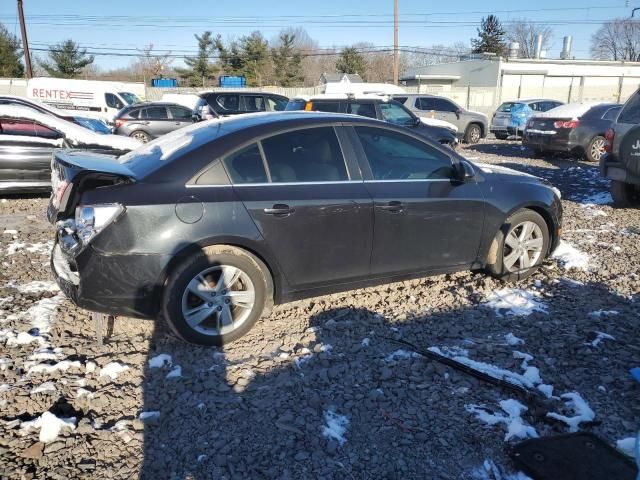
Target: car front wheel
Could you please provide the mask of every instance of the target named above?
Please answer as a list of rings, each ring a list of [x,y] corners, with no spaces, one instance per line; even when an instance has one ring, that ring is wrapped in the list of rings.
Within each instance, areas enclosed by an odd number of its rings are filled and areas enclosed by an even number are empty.
[[[464,138],[465,142],[470,144],[474,144],[480,141],[482,135],[482,131],[480,126],[476,124],[472,124],[467,127]]]
[[[537,213],[531,210],[525,209],[517,212],[509,217],[497,234],[491,247],[486,269],[492,276],[508,282],[515,282],[526,278],[533,274],[544,260],[549,248],[550,235],[548,227],[544,219]]]
[[[188,258],[169,276],[164,290],[162,310],[165,319],[176,335],[187,342],[209,346],[219,346],[232,342],[248,332],[260,317],[268,312],[273,304],[273,285],[269,271],[262,261],[250,253],[231,246],[219,245],[207,247],[193,256]]]

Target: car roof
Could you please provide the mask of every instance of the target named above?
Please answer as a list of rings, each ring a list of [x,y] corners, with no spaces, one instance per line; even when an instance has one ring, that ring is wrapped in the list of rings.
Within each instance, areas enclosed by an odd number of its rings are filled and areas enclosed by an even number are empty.
[[[300,95],[291,98],[291,101],[301,100],[306,101],[315,101],[319,100],[330,101],[359,100],[367,100],[383,102],[388,102],[391,97],[387,94],[371,94],[373,93],[363,94],[337,93],[331,93],[327,94],[307,95]]]
[[[223,90],[219,90],[207,91],[198,92],[198,95],[203,96],[201,95],[222,94],[251,94],[256,95],[256,94],[277,96],[286,98],[286,96],[278,93],[267,91],[261,91],[238,89],[227,89]]]

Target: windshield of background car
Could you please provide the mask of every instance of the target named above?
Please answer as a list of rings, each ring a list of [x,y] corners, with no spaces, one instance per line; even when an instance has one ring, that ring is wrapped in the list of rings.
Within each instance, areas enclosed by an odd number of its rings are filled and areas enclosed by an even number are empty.
[[[497,112],[510,113],[512,109],[512,108],[515,104],[512,102],[506,102],[504,103],[498,107]]]
[[[384,121],[397,125],[404,126],[413,126],[416,122],[414,117],[400,105],[396,103],[381,103],[379,107]]]
[[[135,94],[128,92],[118,92],[118,93],[122,99],[124,99],[127,104],[132,105],[140,102],[140,100]]]
[[[290,100],[287,104],[285,108],[286,111],[295,111],[304,110],[306,105],[306,100],[300,99],[293,99],[295,100]]]

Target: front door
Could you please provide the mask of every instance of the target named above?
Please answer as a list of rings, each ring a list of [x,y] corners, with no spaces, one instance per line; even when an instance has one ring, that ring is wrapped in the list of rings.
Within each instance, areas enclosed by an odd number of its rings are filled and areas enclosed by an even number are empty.
[[[356,163],[352,155],[346,161],[334,127],[314,127],[282,133],[253,144],[225,158],[225,165],[234,185],[234,189],[248,210],[270,249],[274,254],[292,290],[296,290],[358,279],[368,275],[371,250],[373,213],[372,201],[362,182],[357,168],[346,167]]]
[[[471,264],[476,260],[484,223],[484,200],[475,181],[462,183],[455,181],[452,161],[448,155],[441,150],[411,135],[380,127],[354,127],[365,158],[365,185],[374,200],[374,236],[371,263],[372,274],[389,274],[442,269]]]

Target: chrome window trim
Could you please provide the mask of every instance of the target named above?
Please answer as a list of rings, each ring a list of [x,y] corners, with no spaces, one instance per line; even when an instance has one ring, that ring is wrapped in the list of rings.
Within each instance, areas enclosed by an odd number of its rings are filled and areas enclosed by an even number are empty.
[[[304,182],[279,182],[267,183],[263,182],[259,183],[247,183],[239,184],[219,185],[215,184],[209,185],[197,184],[199,185],[186,185],[187,188],[219,187],[244,187],[267,186],[294,186],[317,185],[328,185],[351,184],[360,184],[364,182],[363,180],[346,180],[342,181],[326,181]]]

